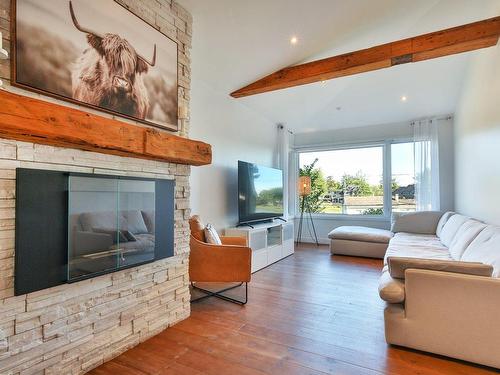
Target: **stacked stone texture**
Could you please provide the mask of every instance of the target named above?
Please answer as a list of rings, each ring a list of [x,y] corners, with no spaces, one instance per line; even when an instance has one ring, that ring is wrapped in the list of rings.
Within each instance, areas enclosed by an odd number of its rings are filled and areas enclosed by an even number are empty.
[[[189,237],[189,166],[102,154],[98,153],[0,139],[0,374],[82,374],[189,316],[190,311],[188,269]],[[18,167],[171,179],[175,179],[175,256],[160,261],[71,284],[67,284],[19,296],[14,296],[15,171]],[[177,3],[166,0],[119,0],[125,7],[177,42],[179,50],[178,79],[179,105],[189,108],[190,70],[190,55],[192,28],[192,16]],[[64,105],[79,108],[68,103],[51,99],[11,87],[9,61],[0,60],[0,75],[5,89]],[[4,48],[10,51],[10,0],[0,0],[0,30],[3,34]],[[179,135],[188,137],[189,125],[187,119],[179,119]],[[113,117],[96,111],[100,116]]]

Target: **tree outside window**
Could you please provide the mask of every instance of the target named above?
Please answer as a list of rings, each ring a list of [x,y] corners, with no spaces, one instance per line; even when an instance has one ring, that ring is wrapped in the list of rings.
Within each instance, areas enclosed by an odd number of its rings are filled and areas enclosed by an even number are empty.
[[[382,215],[383,211],[384,194],[383,183],[383,146],[354,149],[309,152],[301,153],[299,162],[300,168],[299,172],[301,176],[306,175],[311,177],[312,193],[306,198],[306,202],[311,212],[318,213]]]

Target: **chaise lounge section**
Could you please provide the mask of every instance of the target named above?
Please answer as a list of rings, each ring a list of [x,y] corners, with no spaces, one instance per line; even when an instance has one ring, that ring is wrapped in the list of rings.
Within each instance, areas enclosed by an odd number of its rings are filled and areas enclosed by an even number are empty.
[[[387,230],[358,226],[342,226],[332,230],[328,235],[330,239],[330,250],[332,255],[341,255],[356,256],[374,258],[384,258],[389,242],[393,236],[392,232]]]
[[[393,224],[394,237],[390,241],[384,260],[384,266],[379,286],[379,295],[388,303],[384,313],[386,341],[391,344],[404,346],[490,366],[500,369],[500,318],[498,313],[500,309],[500,227],[489,225],[474,219],[454,213],[419,212],[397,217]]]

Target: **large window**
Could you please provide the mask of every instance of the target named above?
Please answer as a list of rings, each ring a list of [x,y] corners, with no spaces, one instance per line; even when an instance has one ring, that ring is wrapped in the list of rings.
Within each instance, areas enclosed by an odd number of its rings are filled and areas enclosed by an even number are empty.
[[[415,211],[415,180],[414,157],[414,142],[389,143],[380,145],[324,150],[303,151],[299,153],[299,175],[310,175],[312,183],[312,190],[306,201],[311,212],[319,214],[332,214],[388,216],[391,210],[395,212],[404,212]]]
[[[307,174],[311,176],[312,184],[312,191],[306,201],[311,211],[315,213],[361,215],[384,215],[384,185],[383,181],[384,157],[384,146],[367,147],[321,151],[303,152],[299,153],[299,171],[301,175]]]
[[[415,211],[416,207],[415,198],[415,179],[414,156],[414,142],[408,142],[406,143],[397,143],[391,145],[391,158],[392,180],[392,212],[402,212]]]

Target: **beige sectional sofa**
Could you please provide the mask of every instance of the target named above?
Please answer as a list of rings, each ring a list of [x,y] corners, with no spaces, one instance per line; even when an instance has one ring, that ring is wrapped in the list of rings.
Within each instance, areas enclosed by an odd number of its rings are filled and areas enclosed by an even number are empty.
[[[388,343],[417,349],[500,368],[500,227],[489,225],[465,216],[449,212],[443,214],[436,212],[418,212],[396,217],[392,229],[395,234],[390,241],[384,259],[384,266],[379,286],[379,294],[388,304],[384,313],[386,339]]]

